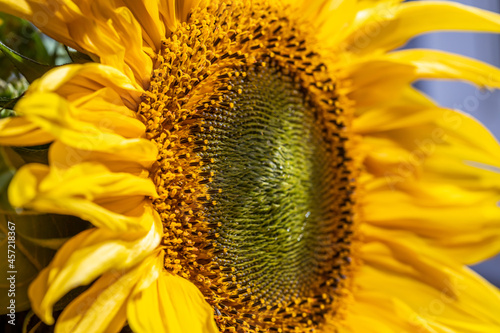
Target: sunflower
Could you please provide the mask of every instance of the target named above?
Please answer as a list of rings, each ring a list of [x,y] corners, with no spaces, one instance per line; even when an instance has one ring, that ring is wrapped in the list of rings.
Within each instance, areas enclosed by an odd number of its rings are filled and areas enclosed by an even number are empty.
[[[396,50],[413,36],[435,30],[468,30],[500,33],[500,15],[450,2],[409,2],[395,0],[235,1],[169,1],[1,0],[2,10],[31,21],[45,33],[88,57],[88,61],[54,68],[32,83],[15,108],[17,116],[0,120],[0,144],[14,146],[50,145],[48,164],[26,164],[17,171],[8,188],[9,203],[18,210],[73,215],[94,225],[67,241],[29,287],[29,295],[34,313],[58,332],[114,332],[127,325],[136,332],[499,332],[500,292],[465,267],[500,252],[500,176],[494,170],[500,166],[500,145],[482,125],[463,113],[441,108],[410,85],[417,79],[465,80],[482,87],[500,88],[499,69],[462,56],[424,49]],[[74,288],[91,284],[61,312],[56,322],[53,315],[54,304]]]

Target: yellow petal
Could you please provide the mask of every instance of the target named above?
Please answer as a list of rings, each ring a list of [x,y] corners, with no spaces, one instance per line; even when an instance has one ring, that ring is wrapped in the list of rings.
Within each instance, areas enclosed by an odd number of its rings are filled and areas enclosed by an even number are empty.
[[[102,2],[92,1],[75,1],[82,12],[83,18],[76,21],[67,21],[68,29],[74,40],[80,43],[83,48],[99,57],[102,64],[111,66],[116,68],[143,87],[147,89],[152,69],[152,60],[142,49],[143,44],[142,29],[137,19],[131,11],[126,6],[117,6],[115,3],[106,1]]]
[[[397,231],[381,230],[364,225],[363,232],[366,242],[362,250],[362,256],[365,264],[358,274],[357,281],[361,289],[380,292],[388,297],[397,298],[405,303],[422,317],[460,332],[497,332],[500,328],[500,320],[496,314],[496,310],[500,304],[500,292],[488,283],[468,269],[457,265],[445,255],[439,255],[434,250],[427,247],[420,238],[408,233]]]
[[[459,157],[463,160],[475,160],[486,164],[499,165],[500,148],[496,139],[480,122],[468,115],[458,111],[436,107],[432,101],[414,89],[406,87],[402,89],[399,98],[392,99],[390,103],[371,108],[358,108],[354,122],[354,130],[368,137],[364,144],[372,145],[369,141],[390,143],[393,147],[400,146],[408,152],[394,155],[400,159],[408,159],[412,153],[421,154],[418,150],[431,152],[436,157],[435,150],[442,147],[442,154]],[[373,146],[367,149],[377,154]],[[463,154],[458,152],[458,150],[464,150]]]
[[[18,2],[7,0],[1,0],[2,10],[30,21],[50,36],[63,43],[85,53],[97,56],[102,63],[116,68],[143,87],[147,87],[152,68],[152,62],[150,56],[143,51],[143,32],[139,22],[143,17],[136,18],[127,7],[108,2],[93,2],[77,0],[72,1],[45,2],[37,0],[25,0]]]
[[[498,201],[498,189],[490,191],[486,188],[477,190],[465,189],[459,186],[427,181],[413,181],[407,179],[401,182],[401,188],[404,184],[405,190],[391,188],[384,184],[384,190],[367,189],[367,195],[363,202],[363,210],[366,217],[366,223],[390,229],[396,228],[409,231],[419,236],[437,251],[444,252],[458,262],[470,264],[486,259],[496,254],[500,249],[500,209],[495,205]],[[386,178],[380,181],[387,182]]]
[[[493,135],[481,124],[469,116],[459,112],[435,107],[432,101],[411,89],[405,88],[399,99],[376,108],[357,109],[357,116],[353,123],[355,131],[363,135],[358,153],[365,156],[364,165],[366,172],[360,181],[365,193],[362,202],[366,222],[389,229],[398,228],[422,237],[428,247],[444,253],[458,262],[470,264],[490,257],[500,250],[500,215],[500,209],[496,206],[500,196],[500,174],[489,166],[500,167],[500,147]]]
[[[397,100],[410,84],[416,77],[415,73],[416,69],[412,65],[400,63],[395,63],[391,61],[378,59],[374,59],[369,61],[353,64],[348,70],[348,77],[352,83],[348,96],[355,104],[357,108],[380,106],[381,104],[389,102],[393,100]]]
[[[427,318],[423,318],[400,300],[393,297],[388,297],[382,293],[368,290],[357,290],[354,296],[354,302],[349,308],[343,327],[340,332],[347,332],[358,333],[356,332],[371,333],[415,332],[430,333],[455,333]]]
[[[126,173],[111,173],[107,168],[100,164],[88,162],[76,165],[70,168],[62,170],[40,164],[28,164],[21,168],[13,178],[8,191],[9,200],[14,207],[30,209],[42,212],[73,215],[89,221],[99,227],[107,228],[111,230],[127,230],[131,228],[140,228],[145,215],[149,216],[147,212],[142,209],[131,215],[125,215],[109,210],[101,204],[102,199],[112,200],[118,203],[131,197],[143,197],[156,196],[156,189],[151,180],[142,178]]]
[[[105,165],[111,172],[120,173],[128,173],[143,178],[150,176],[149,170],[153,162],[151,161],[133,160],[123,157],[123,154],[115,154],[102,152],[98,152],[90,150],[82,150],[66,145],[59,141],[55,141],[50,147],[49,152],[49,164],[59,169],[67,169],[75,165],[86,162],[96,162]],[[148,156],[148,151],[144,149],[141,141],[133,141],[129,140],[126,145],[123,145],[123,152],[127,151],[131,152],[144,150],[144,156]]]
[[[200,0],[176,0],[177,12],[177,16],[180,20],[180,22],[186,22],[188,18],[188,14],[196,7],[197,7],[200,2]]]
[[[27,94],[34,92],[55,92],[65,98],[70,102],[83,96],[89,95],[103,88],[112,88],[120,98],[114,103],[118,105],[124,105],[132,110],[136,109],[140,100],[140,97],[144,90],[119,71],[112,67],[96,63],[87,63],[82,65],[74,64],[57,67],[48,72],[30,86]]]
[[[328,45],[332,45],[342,38],[349,29],[353,22],[356,12],[357,0],[316,0],[312,1],[300,1],[294,5],[298,8],[298,12],[301,18],[312,23],[316,27],[317,37]]]
[[[54,140],[54,138],[51,134],[40,129],[39,127],[23,117],[8,117],[10,118],[0,119],[0,145],[19,146],[32,146],[46,144]]]
[[[146,126],[139,120],[138,120],[135,113],[124,105],[117,105],[116,101],[120,98],[116,91],[109,88],[103,88],[91,94],[83,96],[73,101],[73,104],[78,111],[78,118],[90,123],[97,124],[97,127],[103,131],[111,131],[126,138],[139,138],[144,136]]]
[[[473,59],[445,52],[421,49],[399,51],[370,58],[363,58],[358,62],[351,65],[347,73],[352,82],[351,91],[348,96],[355,101],[358,108],[369,107],[380,107],[380,104],[400,99],[412,82],[421,79],[445,79],[467,81],[477,85],[482,88],[500,88],[500,70],[494,67]]]
[[[30,21],[48,35],[64,44],[84,52],[84,49],[80,48],[75,42],[69,32],[65,20],[72,19],[80,14],[74,6],[69,7],[61,6],[61,2],[55,2],[49,3],[45,1],[37,0],[0,0],[0,5],[2,11],[12,15],[17,16]]]
[[[383,163],[382,159],[387,158],[392,160],[396,163],[395,168],[406,168],[410,174],[420,173],[413,171],[421,170],[428,162],[441,157],[446,157],[450,163],[472,161],[498,167],[500,163],[499,155],[500,149],[494,137],[480,123],[468,116],[448,109],[432,109],[425,111],[415,113],[411,119],[416,122],[411,126],[391,129],[384,132],[376,132],[372,135],[367,135],[361,144],[374,160]],[[431,122],[425,122],[430,114],[435,114]],[[396,123],[409,125],[401,120]],[[409,113],[401,112],[401,116],[405,116]]]
[[[80,150],[91,150],[102,151],[127,157],[132,160],[145,160],[152,161],[156,160],[157,148],[151,141],[144,139],[125,139],[123,136],[113,133],[113,127],[108,125],[113,123],[114,113],[107,113],[110,115],[108,119],[101,119],[102,122],[95,124],[88,122],[82,118],[85,112],[73,106],[66,100],[54,93],[32,93],[20,100],[16,106],[16,110],[28,120],[45,131],[50,133],[66,144]],[[128,151],[125,149],[134,145],[140,149],[133,151]],[[135,142],[140,142],[140,145],[136,145]]]
[[[131,160],[144,162],[150,164],[156,160],[157,148],[151,141],[139,138],[145,135],[145,126],[137,117],[136,111],[142,90],[133,85],[129,79],[114,68],[98,64],[64,66],[54,69],[32,84],[27,94],[16,106],[16,111],[24,116],[26,121],[48,132],[68,145],[78,150],[90,151],[94,150],[117,154]]]
[[[468,81],[477,85],[482,88],[490,87],[495,88],[500,88],[500,71],[498,68],[470,58],[445,52],[432,50],[418,49],[405,50],[389,53],[383,58],[397,62],[414,65],[416,69],[416,79],[430,79],[435,78],[461,80]]]
[[[397,7],[392,15],[388,16],[386,20],[367,21],[367,24],[361,26],[345,40],[344,48],[355,54],[362,55],[385,52],[401,46],[413,37],[423,33],[439,30],[456,30],[500,33],[500,15],[473,7],[450,2],[428,1],[404,3]],[[373,33],[367,36],[367,31],[373,31]]]
[[[161,39],[168,35],[166,26],[161,19],[160,13],[161,0],[147,1],[123,0],[123,2],[126,6],[134,15],[141,26],[143,31],[142,36],[145,43],[150,48],[153,53],[157,53],[161,47]]]
[[[429,140],[427,142],[417,137],[415,141],[419,144],[414,150],[396,149],[392,147],[387,148],[379,143],[372,145],[366,161],[367,170],[375,175],[368,183],[369,176],[364,178],[365,195],[362,202],[366,222],[380,226],[408,230],[422,237],[428,242],[428,246],[447,253],[458,262],[469,264],[491,257],[500,250],[500,209],[497,205],[500,194],[500,174],[492,170],[483,169],[464,163],[463,158],[469,157],[488,158],[478,153],[478,149],[467,148],[462,145],[440,146]]]
[[[351,32],[357,29],[364,24],[365,27],[370,25],[367,23],[379,22],[383,22],[388,20],[393,17],[396,12],[397,6],[404,0],[358,0],[357,9],[357,13],[352,27]],[[372,33],[373,34],[377,34],[379,32],[377,30],[369,31],[370,30],[365,30],[367,38],[373,37]]]
[[[127,232],[116,232],[103,229],[92,229],[82,232],[65,243],[48,266],[38,276],[31,285],[28,292],[35,313],[45,322],[49,324],[53,324],[52,309],[54,304],[65,294],[76,287],[88,284],[104,273],[113,270],[122,270],[132,267],[148,256],[159,245],[162,229],[161,222],[158,216],[151,210],[149,216],[150,232],[143,231]]]
[[[439,109],[432,101],[413,88],[407,87],[403,91],[399,99],[395,99],[392,103],[376,107],[366,108],[357,108],[356,116],[353,120],[353,128],[354,132],[359,134],[368,135],[395,129],[405,128],[425,123],[431,122],[435,119]]]
[[[127,303],[132,292],[137,284],[145,283],[156,280],[163,267],[163,252],[158,251],[145,258],[143,262],[128,270],[114,270],[105,274],[94,283],[91,287],[78,297],[66,307],[57,322],[55,332],[62,333],[111,332],[119,332],[122,328],[126,320],[126,315]]]
[[[180,23],[185,22],[189,13],[193,8],[197,6],[200,0],[162,0],[161,5],[163,10],[161,12],[163,16],[163,21],[170,31],[175,31]]]
[[[127,315],[129,323],[134,332],[158,332],[175,333],[179,332],[206,333],[214,333],[219,332],[214,321],[214,310],[205,300],[203,296],[197,287],[189,281],[176,275],[162,271],[156,281],[150,282],[149,285],[145,283],[136,287],[127,308]]]

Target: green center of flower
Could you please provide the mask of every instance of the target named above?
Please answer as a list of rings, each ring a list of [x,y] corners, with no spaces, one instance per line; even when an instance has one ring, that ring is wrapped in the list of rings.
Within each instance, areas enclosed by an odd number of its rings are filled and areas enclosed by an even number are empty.
[[[226,70],[214,76],[213,91],[192,107],[199,111],[194,118],[199,124],[190,127],[193,145],[192,150],[199,160],[200,174],[209,175],[202,213],[204,223],[210,226],[206,231],[204,249],[209,255],[196,262],[204,267],[199,273],[202,291],[210,299],[219,299],[214,304],[226,322],[224,327],[239,327],[238,320],[243,320],[250,327],[270,328],[285,327],[300,329],[317,326],[327,312],[334,312],[350,261],[352,210],[348,162],[341,133],[331,134],[327,125],[324,112],[313,100],[314,96],[306,89],[298,76],[271,59]]]
[[[306,295],[325,265],[325,249],[332,244],[326,235],[332,219],[329,215],[330,208],[334,202],[334,193],[329,192],[328,165],[332,163],[332,154],[323,141],[321,129],[313,109],[309,108],[299,84],[290,76],[284,75],[279,68],[257,67],[246,70],[239,70],[240,75],[229,80],[230,90],[224,94],[232,107],[218,107],[206,109],[201,115],[207,125],[215,130],[197,133],[197,138],[208,142],[207,150],[199,154],[201,158],[214,161],[204,167],[204,171],[214,171],[214,177],[209,186],[216,194],[211,197],[217,204],[204,213],[210,223],[220,223],[220,227],[214,228],[212,233],[217,235],[216,246],[225,250],[213,260],[220,266],[236,269],[231,274],[236,278],[235,285],[240,284],[240,289],[250,287],[253,295],[263,300],[275,302],[289,301],[293,298]]]

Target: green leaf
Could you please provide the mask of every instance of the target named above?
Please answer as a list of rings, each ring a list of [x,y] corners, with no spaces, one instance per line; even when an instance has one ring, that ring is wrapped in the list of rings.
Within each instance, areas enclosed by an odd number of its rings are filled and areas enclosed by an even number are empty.
[[[41,63],[47,63],[53,65],[50,61],[50,57],[46,47],[44,44],[45,36],[35,27],[28,21],[15,16],[4,13],[0,13],[0,18],[3,22],[0,26],[0,35],[5,44],[14,49],[18,52]],[[1,77],[6,77],[3,72],[0,71],[2,73]]]
[[[93,62],[93,60],[86,54],[80,52],[67,46],[65,46],[66,51],[71,59],[74,63],[78,63],[82,64],[84,63]]]
[[[4,43],[0,42],[0,49],[4,54],[25,77],[30,84],[35,80],[40,77],[48,71],[54,67],[39,63],[18,53],[7,46]]]
[[[61,311],[73,300],[81,294],[91,286],[89,285],[85,285],[87,286],[80,286],[73,289],[66,294],[55,304],[54,305],[54,311]]]
[[[5,108],[2,109],[0,106],[0,119],[11,117],[15,116],[15,114],[14,110],[9,109]]]
[[[0,314],[6,313],[10,299],[9,295],[10,285],[7,279],[10,275],[15,275],[15,291],[16,311],[23,311],[30,308],[27,292],[29,285],[42,269],[48,265],[55,254],[55,247],[56,239],[61,244],[67,239],[88,228],[90,224],[75,217],[51,214],[37,215],[21,215],[9,214],[0,216],[0,253],[15,255],[15,260],[11,263],[6,258],[0,261]],[[12,243],[13,235],[15,239],[15,249]]]
[[[12,116],[15,114],[11,111],[15,106],[15,104],[19,101],[22,96],[20,96],[16,98],[6,98],[0,97],[0,118],[3,118]],[[4,114],[4,110],[6,110],[10,112]]]
[[[51,65],[49,56],[43,41],[47,38],[42,39],[43,34],[29,22],[20,18],[4,13],[0,13],[0,32],[1,40],[12,49],[25,56],[41,63],[46,63]],[[24,91],[27,86],[24,83],[25,79],[7,57],[0,51],[0,97],[17,97],[19,93]],[[13,90],[17,93],[13,95],[11,90]],[[6,83],[9,87],[5,87]]]
[[[26,333],[36,332],[36,329],[40,326],[42,322],[38,319],[38,320],[36,324],[34,326],[34,330],[31,330],[28,332],[28,327],[32,318],[33,318],[37,319],[33,311],[29,311],[24,320],[22,329],[22,333]]]
[[[59,238],[43,239],[35,238],[25,235],[20,232],[18,232],[19,235],[33,244],[42,247],[49,249],[56,250],[57,250],[71,237],[63,238]]]
[[[50,144],[46,145],[29,147],[12,147],[11,149],[26,163],[39,163],[48,165],[48,152]]]

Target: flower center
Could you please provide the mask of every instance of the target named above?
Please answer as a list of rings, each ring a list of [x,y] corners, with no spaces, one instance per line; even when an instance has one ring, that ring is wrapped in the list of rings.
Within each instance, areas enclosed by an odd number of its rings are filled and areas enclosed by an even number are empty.
[[[147,126],[147,137],[158,144],[160,151],[153,176],[160,198],[153,202],[164,223],[165,269],[188,279],[198,286],[208,302],[214,306],[216,318],[221,331],[304,331],[320,325],[327,314],[335,315],[341,304],[343,290],[348,284],[353,233],[352,162],[348,155],[347,118],[343,109],[347,104],[335,88],[337,84],[323,59],[313,51],[300,24],[290,22],[287,8],[270,7],[263,1],[250,4],[215,1],[205,8],[197,8],[182,26],[165,41],[157,60],[149,91],[144,95],[139,112]]]
[[[267,302],[284,302],[307,295],[319,276],[325,275],[326,281],[332,258],[337,252],[333,246],[339,242],[339,235],[330,231],[337,221],[333,207],[339,206],[335,185],[335,154],[324,141],[321,131],[323,125],[316,110],[308,105],[299,83],[274,64],[262,68],[257,64],[249,68],[238,68],[228,83],[233,88],[223,94],[233,107],[215,106],[204,109],[200,115],[213,130],[195,133],[195,137],[207,143],[199,156],[211,162],[202,168],[205,172],[214,172],[214,178],[207,186],[215,194],[211,197],[218,205],[206,211],[205,218],[209,223],[220,224],[208,234],[215,235],[216,247],[225,250],[220,255],[216,255],[213,260],[216,264],[232,270],[231,274],[237,281],[228,283],[238,289],[251,288],[254,297]]]

